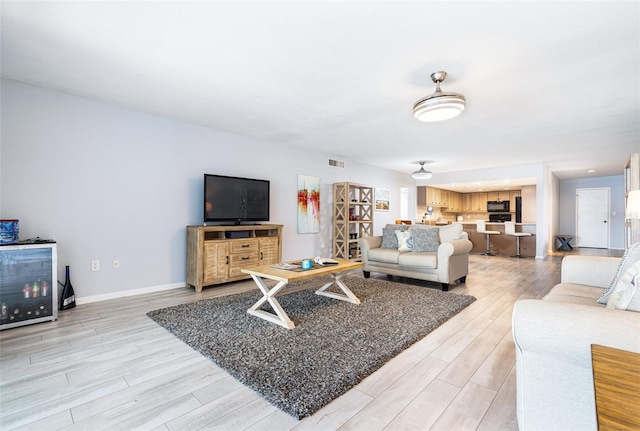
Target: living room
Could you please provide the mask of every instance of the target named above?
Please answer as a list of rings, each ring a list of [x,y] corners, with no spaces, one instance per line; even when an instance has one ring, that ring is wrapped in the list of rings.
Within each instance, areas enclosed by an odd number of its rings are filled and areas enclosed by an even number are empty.
[[[429,146],[416,139],[392,169],[370,162],[369,152],[378,154],[377,145],[361,144],[368,140],[355,132],[340,139],[314,123],[305,128],[293,123],[288,134],[268,124],[279,119],[269,116],[250,126],[252,115],[228,104],[228,116],[217,110],[222,127],[212,127],[203,114],[213,102],[193,95],[193,105],[185,105],[167,85],[167,103],[179,105],[186,114],[176,118],[160,109],[148,113],[134,104],[120,103],[116,99],[84,96],[85,78],[81,66],[72,72],[77,88],[33,82],[21,71],[9,73],[13,52],[30,46],[30,40],[15,42],[3,32],[2,118],[0,216],[4,219],[20,219],[20,238],[49,238],[58,242],[58,279],[62,279],[63,268],[69,264],[78,304],[95,311],[103,301],[164,291],[179,292],[185,288],[186,226],[202,224],[203,173],[265,179],[271,182],[270,223],[283,224],[282,259],[331,254],[332,184],[348,180],[390,190],[391,211],[375,211],[375,234],[380,234],[383,226],[401,218],[401,189],[408,189],[408,202],[416,201],[416,183],[410,175],[424,157],[438,161],[461,151],[441,152],[439,136],[428,136]],[[634,79],[625,71],[615,88],[625,92],[624,116],[618,139],[608,142],[595,125],[579,123],[562,133],[586,144],[579,168],[571,166],[568,170],[585,173],[561,178],[553,171],[554,163],[572,162],[572,156],[559,156],[545,148],[539,157],[510,164],[490,163],[505,147],[492,147],[490,142],[478,143],[490,155],[478,166],[470,156],[468,165],[457,159],[443,168],[433,163],[433,184],[527,177],[536,178],[538,203],[537,260],[544,261],[553,246],[553,236],[563,230],[566,214],[574,215],[572,193],[578,188],[611,187],[611,209],[617,213],[611,225],[611,249],[624,250],[622,168],[629,154],[638,150],[638,52],[628,57]],[[465,93],[469,105],[459,118],[433,125],[452,137],[466,133],[457,121],[478,111],[469,85],[459,88],[471,65],[455,70],[459,54],[440,52],[431,59],[420,58],[417,47],[411,70],[402,70],[399,76],[420,75],[408,84],[411,96],[403,104],[391,103],[411,128],[425,130],[425,125],[411,117],[411,103],[434,89],[428,77],[430,66],[448,68],[450,78],[442,84],[443,89]],[[297,233],[296,206],[297,176],[302,174],[321,178],[320,232],[315,234]],[[108,64],[102,46],[85,57],[103,66],[110,78],[100,82],[105,85],[132,76],[144,57],[132,61],[125,72]],[[251,92],[260,104],[290,104],[293,98],[283,86],[272,89],[253,88]],[[554,76],[534,76],[518,64],[522,77],[537,93],[553,83]],[[361,75],[320,81],[319,86],[353,87],[372,70],[364,70]],[[613,158],[616,169],[587,174],[582,164]],[[501,85],[501,77],[482,74],[485,89],[477,96],[490,97]],[[75,51],[73,45],[44,58],[32,53],[40,62],[56,64]],[[338,112],[329,120],[336,125],[352,121],[361,106]],[[328,143],[311,148],[296,145],[300,136],[316,134]],[[590,68],[590,87],[605,89],[609,81],[598,74],[601,69]],[[403,133],[393,134],[383,133],[395,152],[404,152]],[[225,106],[225,82],[215,81],[217,105]],[[17,25],[21,20],[6,22],[15,12],[3,1],[3,27]],[[254,60],[238,61],[232,54],[224,60],[240,68],[250,68]],[[517,153],[531,146],[529,139],[523,144],[511,140],[509,151]],[[638,11],[624,2],[613,9],[629,16]],[[269,70],[274,76],[296,65],[291,61]],[[354,157],[346,148],[360,143],[361,157]],[[329,158],[345,161],[344,169],[328,165]],[[129,92],[132,87],[113,85],[113,93]],[[233,132],[244,122],[251,133],[243,134]],[[92,260],[99,260],[101,269],[92,272]],[[549,278],[558,277],[558,267],[550,269]],[[554,131],[544,131],[537,139],[544,140]],[[319,77],[312,75],[306,85],[312,86]],[[637,18],[630,34],[638,36]],[[498,136],[504,143],[514,135]],[[142,81],[160,79],[144,75]],[[547,61],[557,61],[559,51]],[[555,123],[552,112],[545,119]],[[590,130],[597,136],[587,140]],[[492,268],[503,274],[506,268]],[[391,75],[389,70],[374,74]],[[250,85],[246,74],[241,81]],[[281,100],[271,97],[282,92]],[[445,64],[434,65],[438,58]],[[518,102],[509,106],[517,110]]]

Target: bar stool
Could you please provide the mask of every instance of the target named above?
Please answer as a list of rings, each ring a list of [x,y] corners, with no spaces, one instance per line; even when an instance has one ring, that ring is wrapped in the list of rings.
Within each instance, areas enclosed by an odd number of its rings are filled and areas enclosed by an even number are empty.
[[[476,220],[477,230],[478,233],[485,234],[486,238],[486,252],[482,254],[490,257],[495,255],[490,252],[490,235],[499,235],[501,232],[497,231],[486,230],[486,222],[483,220]]]
[[[531,236],[531,233],[521,232],[515,232],[515,224],[509,221],[505,222],[505,223],[505,234],[516,237],[516,245],[517,254],[512,257],[520,258],[520,237]]]

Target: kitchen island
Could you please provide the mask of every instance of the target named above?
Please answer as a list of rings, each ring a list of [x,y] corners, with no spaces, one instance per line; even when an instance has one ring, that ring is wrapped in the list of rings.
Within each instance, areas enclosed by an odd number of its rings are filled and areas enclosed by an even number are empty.
[[[491,253],[498,255],[515,256],[516,252],[516,236],[505,235],[504,223],[498,222],[487,222],[486,225],[487,230],[498,231],[500,235],[491,235],[490,241],[491,247]],[[520,253],[521,257],[536,257],[536,223],[515,223],[516,232],[528,232],[533,235],[520,237]],[[463,227],[473,245],[471,252],[484,253],[486,250],[486,236],[477,232],[476,222],[469,221],[467,222],[462,222]]]

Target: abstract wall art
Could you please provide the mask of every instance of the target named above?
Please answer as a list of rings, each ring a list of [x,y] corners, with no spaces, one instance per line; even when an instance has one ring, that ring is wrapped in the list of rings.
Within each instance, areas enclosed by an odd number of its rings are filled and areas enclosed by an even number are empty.
[[[320,178],[303,175],[298,175],[297,199],[298,223],[298,233],[318,233],[320,230]]]

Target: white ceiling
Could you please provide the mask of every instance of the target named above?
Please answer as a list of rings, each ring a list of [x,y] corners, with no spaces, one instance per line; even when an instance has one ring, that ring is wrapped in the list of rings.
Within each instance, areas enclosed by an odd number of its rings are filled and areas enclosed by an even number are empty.
[[[416,170],[418,160],[428,160],[427,169],[439,173],[544,162],[560,179],[620,174],[628,154],[640,151],[640,2],[425,1],[223,2],[17,2],[1,1],[1,76],[38,86],[105,101],[265,141],[319,150],[342,160],[353,160],[406,173]],[[429,75],[439,69],[449,73],[441,88],[466,95],[467,108],[458,118],[439,123],[420,123],[411,116],[414,102],[435,90]]]

